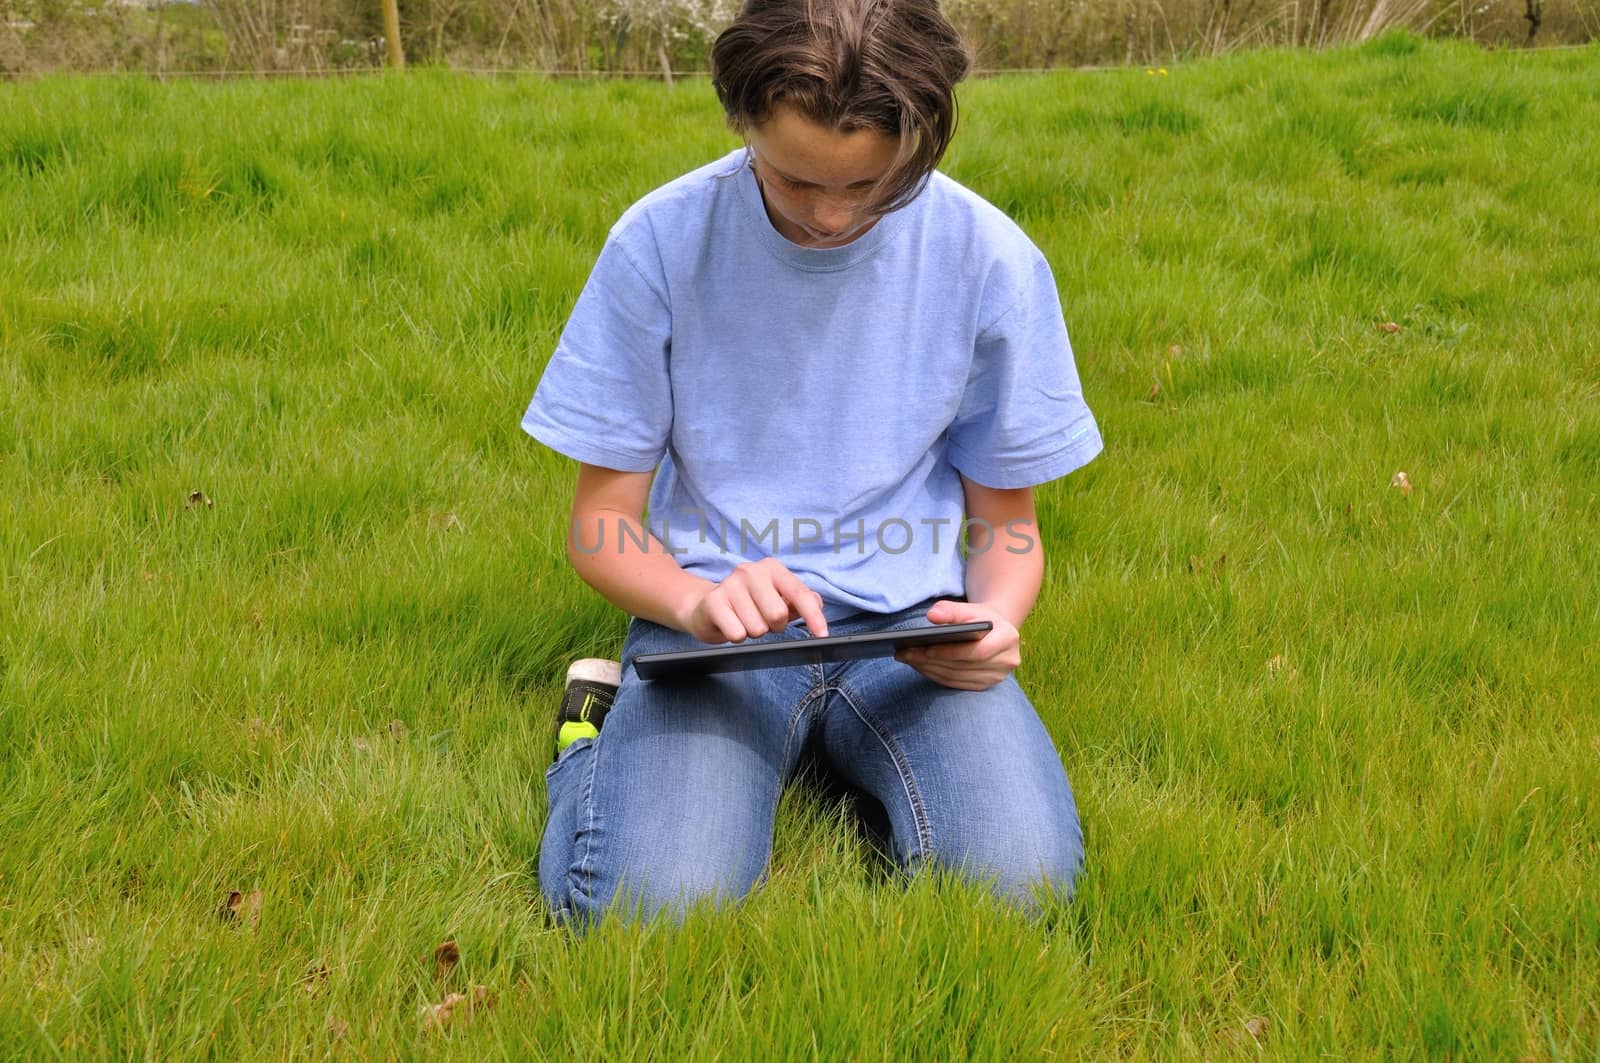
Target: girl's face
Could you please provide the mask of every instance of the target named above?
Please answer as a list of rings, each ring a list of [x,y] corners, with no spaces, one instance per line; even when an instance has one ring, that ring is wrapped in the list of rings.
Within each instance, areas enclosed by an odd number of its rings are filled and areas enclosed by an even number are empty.
[[[892,167],[898,148],[898,138],[876,130],[837,131],[812,122],[785,104],[776,105],[767,121],[750,128],[746,137],[769,217],[776,229],[791,242],[808,247],[827,248],[843,246],[870,229],[880,217],[867,209],[867,193]]]

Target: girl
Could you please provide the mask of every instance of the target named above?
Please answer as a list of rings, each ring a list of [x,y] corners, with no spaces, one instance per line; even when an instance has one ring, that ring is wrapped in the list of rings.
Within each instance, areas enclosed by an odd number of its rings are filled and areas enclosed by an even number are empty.
[[[585,708],[563,711],[565,745],[547,774],[550,813],[539,861],[540,888],[560,918],[587,920],[619,906],[638,916],[746,894],[766,867],[779,794],[805,752],[884,806],[892,856],[907,870],[932,863],[966,874],[1025,906],[1041,887],[1069,890],[1083,857],[1072,792],[1050,738],[1013,675],[1044,567],[1031,489],[1087,464],[1102,446],[1078,380],[1050,267],[1036,247],[1006,215],[935,169],[957,126],[954,88],[970,67],[965,46],[934,0],[749,0],[712,50],[713,85],[743,147],[656,190],[630,207],[611,230],[522,422],[532,437],[579,462],[568,557],[582,579],[632,617],[610,713],[611,683],[577,683]],[[685,682],[643,682],[628,667],[634,655],[729,641],[785,639],[976,620],[994,624],[982,641],[903,652],[899,657],[718,675]]]

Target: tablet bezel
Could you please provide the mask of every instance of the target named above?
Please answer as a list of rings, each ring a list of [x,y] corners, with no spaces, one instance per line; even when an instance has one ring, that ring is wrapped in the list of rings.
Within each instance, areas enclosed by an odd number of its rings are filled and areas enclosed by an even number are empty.
[[[990,620],[965,623],[933,625],[821,637],[805,637],[763,642],[747,642],[671,652],[637,655],[631,663],[641,679],[656,680],[777,667],[829,663],[893,655],[899,648],[978,640],[994,628]]]

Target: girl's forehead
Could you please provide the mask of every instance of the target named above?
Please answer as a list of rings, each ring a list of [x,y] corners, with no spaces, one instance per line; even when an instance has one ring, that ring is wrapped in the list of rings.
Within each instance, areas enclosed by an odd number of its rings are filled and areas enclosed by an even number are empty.
[[[898,148],[898,139],[879,130],[861,129],[843,132],[813,122],[792,108],[779,103],[766,121],[751,127],[748,134],[753,149],[766,164],[786,177],[823,186],[846,186],[877,181],[892,167]]]

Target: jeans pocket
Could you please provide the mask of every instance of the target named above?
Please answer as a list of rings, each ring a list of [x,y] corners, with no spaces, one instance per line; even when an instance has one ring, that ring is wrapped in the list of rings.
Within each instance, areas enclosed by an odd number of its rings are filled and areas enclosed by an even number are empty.
[[[596,739],[585,737],[576,740],[563,750],[559,752],[554,762],[549,765],[544,773],[547,784],[554,778],[560,770],[575,759],[581,759],[574,756],[579,750],[590,747]]]

